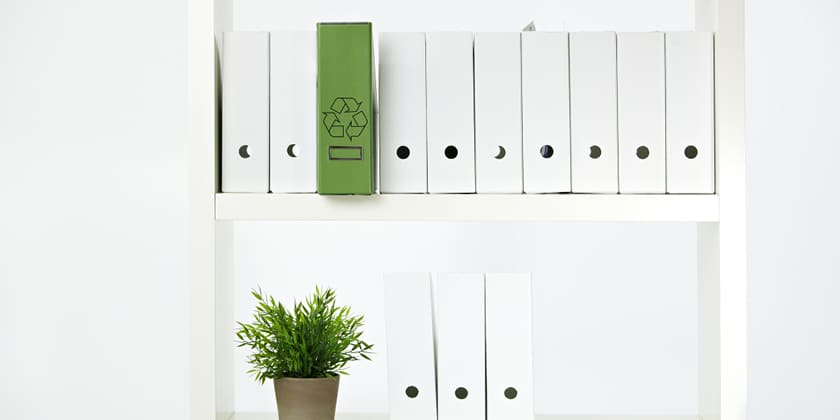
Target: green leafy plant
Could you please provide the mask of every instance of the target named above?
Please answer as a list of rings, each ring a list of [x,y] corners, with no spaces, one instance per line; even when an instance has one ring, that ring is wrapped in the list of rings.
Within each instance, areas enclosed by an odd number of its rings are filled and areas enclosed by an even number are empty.
[[[240,347],[250,347],[253,351],[247,362],[253,366],[249,372],[262,384],[267,379],[288,377],[297,378],[314,378],[331,377],[347,373],[345,370],[347,363],[361,359],[370,360],[373,346],[361,339],[364,317],[351,315],[349,306],[338,307],[335,300],[335,292],[331,289],[322,290],[316,286],[315,293],[303,302],[296,302],[288,309],[269,295],[264,295],[261,289],[253,290],[251,294],[257,301],[253,322],[246,324],[239,321],[236,335]]]

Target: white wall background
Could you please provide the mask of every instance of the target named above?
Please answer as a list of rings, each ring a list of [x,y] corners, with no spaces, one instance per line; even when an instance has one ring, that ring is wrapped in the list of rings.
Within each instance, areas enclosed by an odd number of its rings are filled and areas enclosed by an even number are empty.
[[[186,150],[186,3],[163,0],[122,1],[104,0],[55,1],[45,0],[1,1],[0,6],[0,418],[12,420],[73,419],[186,419],[187,411]]]
[[[186,2],[169,0],[115,1],[0,0],[0,419],[186,419],[187,376],[185,99],[186,89]],[[325,267],[306,266],[323,246],[345,263],[363,254],[351,248],[354,234],[377,229],[372,238],[395,242],[405,236],[423,238],[383,263],[386,267],[480,270],[529,269],[535,272],[535,287],[545,292],[536,300],[537,311],[558,316],[537,319],[538,381],[556,375],[563,399],[538,393],[538,409],[636,411],[692,409],[691,385],[680,372],[691,368],[690,339],[681,331],[693,312],[671,306],[694,303],[688,294],[693,261],[675,260],[647,269],[665,253],[683,258],[691,253],[693,234],[689,225],[471,224],[407,224],[385,228],[371,224],[274,224],[244,224],[237,228],[242,292],[253,283],[301,296],[308,281],[329,277],[345,300],[370,316],[371,341],[384,342],[376,320],[382,309],[363,286],[378,290],[376,271],[366,267],[340,278]],[[840,96],[839,3],[835,0],[747,0],[749,339],[749,420],[840,419],[840,276],[834,262],[840,257],[837,191],[840,171],[833,161],[840,151]],[[378,1],[381,12],[400,22],[416,22],[403,29],[515,29],[535,17],[539,26],[556,28],[677,29],[690,25],[690,1],[567,1],[557,2],[482,2],[482,8],[467,9],[468,2],[446,2],[447,8]],[[381,406],[382,364],[357,365],[344,389],[341,404],[349,408]],[[305,6],[290,14],[239,15],[236,23],[257,27],[312,26],[300,18],[315,9],[322,17],[358,17],[358,9]],[[256,391],[246,378],[238,377],[238,405],[264,407],[267,390]],[[298,248],[289,248],[282,240],[332,228],[348,239],[321,243],[314,234]],[[286,2],[239,0],[240,8],[291,9]],[[645,379],[653,388],[635,389],[635,367],[656,374]],[[657,332],[674,333],[654,340],[653,356],[643,351],[641,339]],[[352,381],[369,381],[381,394],[356,392]],[[412,257],[420,251],[441,257],[430,266]],[[641,285],[631,299],[623,298],[631,280]],[[568,238],[589,235],[585,246],[574,247]],[[564,253],[552,253],[532,238],[541,238]],[[434,246],[446,237],[454,252]],[[599,329],[580,332],[578,320]],[[578,278],[558,275],[568,269],[582,275]],[[237,317],[246,318],[248,309],[239,304]],[[515,254],[510,260],[492,258],[503,253]],[[661,302],[658,296],[676,296],[676,301]],[[644,245],[633,242],[644,229]],[[293,280],[285,290],[279,283],[285,278]],[[378,29],[396,30],[383,21]],[[620,264],[635,276],[628,280]],[[554,297],[562,304],[548,309]],[[557,354],[558,364],[545,363]]]
[[[837,264],[840,259],[840,165],[835,161],[840,152],[840,46],[840,2],[834,0],[765,1],[754,0],[747,3],[747,187],[749,319],[749,420],[785,420],[789,419],[840,420],[840,269]]]

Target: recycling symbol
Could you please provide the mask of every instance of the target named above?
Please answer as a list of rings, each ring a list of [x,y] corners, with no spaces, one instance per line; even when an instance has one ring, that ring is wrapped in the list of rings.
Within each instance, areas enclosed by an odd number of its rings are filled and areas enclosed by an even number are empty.
[[[323,116],[323,123],[330,136],[334,138],[340,138],[347,137],[351,142],[355,137],[359,137],[366,127],[368,123],[368,119],[361,107],[361,102],[352,97],[336,97],[332,103],[329,111],[322,112]]]

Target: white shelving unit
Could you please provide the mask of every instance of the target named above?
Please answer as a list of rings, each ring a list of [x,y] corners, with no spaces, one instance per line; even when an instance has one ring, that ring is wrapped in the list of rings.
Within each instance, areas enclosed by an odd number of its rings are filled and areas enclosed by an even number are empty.
[[[606,221],[612,222],[663,221],[696,222],[698,231],[698,296],[699,414],[690,416],[537,416],[541,420],[746,420],[746,284],[744,126],[744,0],[696,0],[696,30],[715,30],[716,175],[717,195],[388,195],[369,197],[323,197],[312,195],[218,194],[218,62],[214,34],[232,28],[233,0],[189,0],[189,28],[190,260],[190,420],[267,420],[274,415],[233,413],[233,355],[229,327],[233,313],[232,244],[232,221],[243,220],[503,220]],[[338,420],[376,420],[388,418],[382,414],[342,414]]]

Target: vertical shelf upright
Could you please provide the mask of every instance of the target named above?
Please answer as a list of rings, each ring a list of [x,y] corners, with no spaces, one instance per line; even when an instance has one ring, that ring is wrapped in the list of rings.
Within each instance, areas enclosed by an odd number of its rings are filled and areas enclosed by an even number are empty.
[[[219,189],[220,160],[218,149],[220,138],[220,101],[219,52],[217,48],[220,33],[233,29],[233,0],[188,0],[188,113],[189,217],[189,361],[189,419],[230,419],[233,414],[233,352],[229,343],[226,319],[232,319],[232,260],[233,230],[232,221],[217,221],[215,214],[215,194]]]
[[[699,388],[698,402],[701,419],[746,420],[747,374],[747,307],[745,186],[744,33],[744,0],[695,0],[696,30],[716,31],[715,46],[715,123],[716,145],[716,190],[719,197],[719,221],[715,223],[698,223],[698,273]]]
[[[696,30],[715,31],[715,65],[716,195],[707,197],[661,196],[649,198],[628,196],[597,197],[587,196],[479,197],[470,205],[487,209],[481,203],[493,202],[495,210],[482,213],[480,220],[518,220],[691,221],[697,224],[698,276],[698,415],[693,419],[712,420],[746,420],[746,249],[744,120],[744,0],[695,0]],[[234,416],[233,349],[230,340],[233,311],[233,225],[238,220],[417,220],[417,197],[385,197],[363,203],[364,198],[321,201],[278,195],[254,197],[219,194],[219,63],[216,43],[219,33],[233,28],[233,0],[189,0],[188,52],[189,235],[189,345],[189,420],[228,420]],[[448,207],[464,206],[469,197],[426,197],[435,220],[446,218]],[[533,211],[533,206],[546,206],[553,211]],[[455,212],[457,220],[471,220],[462,213]],[[314,218],[304,212],[315,209]]]

